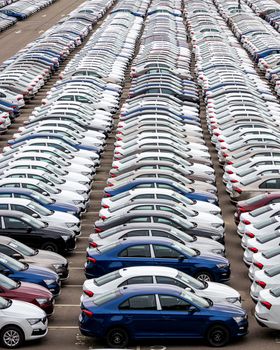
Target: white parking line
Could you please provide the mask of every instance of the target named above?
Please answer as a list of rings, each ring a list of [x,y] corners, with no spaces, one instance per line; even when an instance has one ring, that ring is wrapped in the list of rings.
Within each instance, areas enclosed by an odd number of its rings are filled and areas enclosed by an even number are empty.
[[[49,331],[50,330],[65,329],[79,329],[79,327],[77,326],[48,326]]]
[[[48,15],[44,14],[43,13],[42,17],[46,17]]]
[[[83,286],[82,284],[78,284],[76,285],[66,285],[63,287],[71,287],[69,288],[79,287],[79,288]]]
[[[80,307],[80,304],[57,304],[56,302],[55,307]]]
[[[19,30],[14,32],[17,34],[18,34],[22,32],[22,30]]]
[[[84,268],[82,267],[69,267],[69,270],[84,270]]]

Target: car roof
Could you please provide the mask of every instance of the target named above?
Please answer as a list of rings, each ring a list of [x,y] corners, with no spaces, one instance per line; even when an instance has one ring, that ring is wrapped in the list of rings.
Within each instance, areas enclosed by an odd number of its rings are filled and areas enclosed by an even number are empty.
[[[136,284],[135,285],[131,285],[120,288],[119,290],[123,295],[133,293],[153,293],[151,294],[158,293],[166,293],[171,294],[169,293],[175,294],[179,296],[182,292],[182,288],[176,286],[170,285],[162,285],[158,284],[155,289],[155,285],[143,284],[144,285]]]
[[[145,266],[133,266],[131,267],[124,268],[120,270],[119,271],[122,277],[129,277],[145,275],[154,275],[162,274],[165,276],[175,277],[178,273],[179,272],[175,269],[169,267],[153,266],[149,266],[148,270]]]

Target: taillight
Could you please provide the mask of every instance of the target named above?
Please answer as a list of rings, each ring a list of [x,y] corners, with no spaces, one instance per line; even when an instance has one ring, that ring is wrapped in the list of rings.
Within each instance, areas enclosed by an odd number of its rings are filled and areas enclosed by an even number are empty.
[[[234,179],[230,180],[231,183],[238,183],[238,180]]]
[[[235,164],[231,161],[227,161],[227,164],[230,165]]]
[[[90,311],[85,309],[80,310],[88,317],[90,318],[93,317],[93,312]]]
[[[89,262],[96,263],[96,259],[91,257],[87,257],[87,261]]]
[[[240,194],[242,193],[242,190],[240,188],[236,187],[235,186],[234,191],[235,191]]]
[[[107,218],[107,217],[103,215],[100,217],[102,220],[106,220]]]
[[[255,283],[256,281],[256,285],[257,284],[262,288],[264,289],[266,287],[266,283],[263,281],[256,280]]]
[[[88,290],[85,290],[83,291],[87,296],[92,297],[94,294],[92,291]]]
[[[269,310],[271,309],[272,304],[268,302],[264,301],[261,301],[260,303]]]
[[[95,248],[98,246],[97,243],[93,242],[90,242],[89,245],[90,247]]]
[[[241,212],[247,212],[247,210],[246,209],[242,207],[238,207],[238,210]]]
[[[110,187],[114,186],[114,184],[110,183],[108,183],[109,188]]]
[[[260,269],[264,268],[263,267],[263,264],[258,262],[254,262],[253,264]]]
[[[110,173],[110,176],[114,178],[115,176],[116,178],[116,175],[112,173]]]
[[[245,233],[245,235],[251,238],[254,238],[256,236],[252,233],[250,232],[246,232],[248,233]]]
[[[116,166],[116,165],[111,168],[116,169],[120,168],[118,167],[120,166]]]
[[[102,232],[102,229],[95,227],[95,232],[98,233]]]
[[[251,223],[249,220],[245,219],[241,221],[243,222],[242,223],[246,225],[250,225]]]
[[[226,173],[229,174],[233,174],[233,171],[231,170],[227,170]]]
[[[254,247],[249,247],[248,249],[254,253],[257,253],[258,251],[258,249]]]
[[[111,197],[112,195],[108,193],[105,193],[106,198],[107,197]]]
[[[108,205],[104,204],[102,204],[102,207],[107,209],[110,208]]]

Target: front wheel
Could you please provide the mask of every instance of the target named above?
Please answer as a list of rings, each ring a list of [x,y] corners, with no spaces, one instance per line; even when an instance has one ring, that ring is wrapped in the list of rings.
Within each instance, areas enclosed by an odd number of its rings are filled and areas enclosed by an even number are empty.
[[[222,347],[226,345],[229,342],[230,338],[230,334],[227,328],[221,325],[217,325],[210,328],[207,334],[207,341],[210,346],[215,347]]]
[[[194,277],[200,281],[204,282],[208,282],[213,281],[213,277],[212,276],[209,272],[203,271],[200,272]]]
[[[49,241],[51,242],[46,242],[42,244],[41,249],[51,251],[57,253],[59,251],[58,247],[56,243]]]
[[[127,347],[129,340],[128,334],[127,333],[124,329],[120,328],[114,328],[110,330],[109,330],[106,336],[106,340],[107,344],[110,348],[123,348]]]
[[[7,326],[2,329],[0,334],[0,338],[1,346],[7,348],[13,349],[14,348],[20,347],[23,343],[25,339],[24,340],[24,335],[22,331],[19,327],[10,325],[12,326]]]

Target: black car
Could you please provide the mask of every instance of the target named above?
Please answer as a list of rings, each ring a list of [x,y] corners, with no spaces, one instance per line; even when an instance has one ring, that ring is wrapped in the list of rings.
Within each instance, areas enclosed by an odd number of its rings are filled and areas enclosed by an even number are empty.
[[[40,221],[24,213],[17,211],[0,210],[0,235],[7,236],[17,240],[33,248],[42,249],[62,253],[71,251],[75,248],[76,240],[75,235],[72,231],[59,227],[51,226],[47,226]]]

